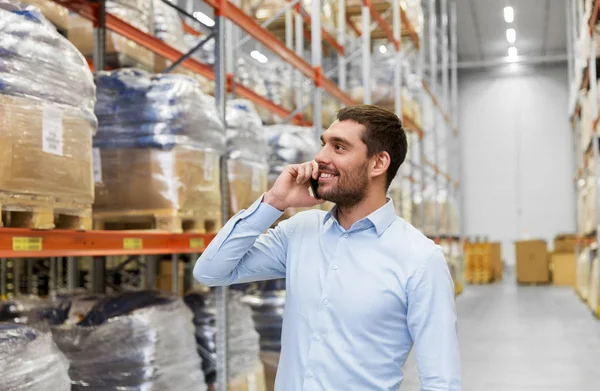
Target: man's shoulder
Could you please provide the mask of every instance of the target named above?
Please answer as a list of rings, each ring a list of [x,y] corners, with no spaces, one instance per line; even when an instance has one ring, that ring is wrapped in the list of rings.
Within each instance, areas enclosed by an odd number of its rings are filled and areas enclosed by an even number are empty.
[[[316,209],[308,209],[296,213],[292,216],[284,220],[280,224],[286,225],[286,228],[308,227],[309,228],[319,226],[323,222],[328,212],[322,210]]]
[[[408,259],[417,264],[420,264],[427,261],[432,255],[441,250],[441,247],[411,224],[400,217],[396,217],[395,221],[385,233],[386,236],[395,247],[398,253],[401,254],[403,259]]]

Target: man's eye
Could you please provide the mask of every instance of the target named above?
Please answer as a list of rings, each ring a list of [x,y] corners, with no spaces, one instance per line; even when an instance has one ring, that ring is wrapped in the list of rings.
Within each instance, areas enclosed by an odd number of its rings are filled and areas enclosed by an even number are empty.
[[[339,144],[335,146],[335,149],[338,150],[342,150],[346,149],[341,145],[340,146]]]

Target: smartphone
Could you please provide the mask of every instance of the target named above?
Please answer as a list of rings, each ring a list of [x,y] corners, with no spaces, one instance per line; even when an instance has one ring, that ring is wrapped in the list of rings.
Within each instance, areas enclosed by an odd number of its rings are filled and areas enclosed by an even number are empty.
[[[311,195],[316,199],[320,199],[319,195],[318,194],[318,179],[315,179],[311,177],[310,180],[310,185]]]

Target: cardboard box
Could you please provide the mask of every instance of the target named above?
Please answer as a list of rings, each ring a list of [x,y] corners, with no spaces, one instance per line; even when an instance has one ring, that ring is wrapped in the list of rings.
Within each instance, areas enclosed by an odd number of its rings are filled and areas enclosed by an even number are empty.
[[[264,366],[265,377],[266,381],[266,391],[274,391],[275,380],[280,356],[279,352],[260,352],[261,360]]]
[[[490,247],[490,261],[492,272],[492,281],[499,281],[502,279],[503,271],[503,265],[501,251],[501,242],[492,242],[494,243],[489,243]]]
[[[267,191],[267,181],[268,167],[265,165],[241,159],[230,159],[227,161],[228,169],[228,174],[230,198],[230,203],[229,207],[230,213],[230,217],[237,213],[241,210],[250,207],[261,195]]]
[[[52,23],[59,28],[63,30],[67,30],[69,25],[69,13],[68,9],[50,0],[23,0],[24,3],[32,5],[38,8],[47,19]]]
[[[266,391],[265,376],[263,365],[259,363],[256,368],[254,372],[252,372],[237,376],[236,378],[230,380],[228,388],[228,391]]]
[[[147,49],[128,39],[116,33],[106,31],[105,52],[108,56],[116,54],[124,56],[129,61],[121,61],[123,66],[141,66],[149,71],[154,71],[154,54],[151,50]],[[94,48],[93,31],[93,26],[91,22],[75,14],[71,14],[69,20],[68,37],[72,44],[86,57],[92,57]]]
[[[95,124],[84,117],[84,113],[76,108],[26,98],[4,95],[0,95],[0,190],[4,195],[9,194],[45,195],[66,201],[89,206],[93,203],[94,193],[92,158],[92,136],[95,132]],[[51,115],[44,114],[50,109]],[[56,134],[55,129],[62,130]]]
[[[159,271],[157,279],[157,290],[167,292],[172,292],[173,283],[172,262],[170,261],[161,261],[159,264]],[[179,261],[178,272],[178,294],[183,297],[184,291],[184,268],[185,266],[183,261]]]
[[[177,146],[169,150],[147,148],[115,149],[101,149],[100,154],[101,179],[96,185],[96,201],[94,205],[94,212],[105,212],[139,210],[165,210],[202,211],[207,219],[216,218],[220,215],[219,154],[215,151],[183,146]]]
[[[545,283],[549,282],[549,271],[547,245],[545,241],[541,240],[529,240],[525,241],[519,241],[515,242],[517,258],[517,281],[520,283]]]
[[[574,251],[573,253],[561,253],[555,252],[551,254],[550,266],[552,273],[552,282],[554,285],[569,286],[575,286],[576,280],[576,264]]]
[[[577,238],[575,234],[562,234],[564,235],[559,235],[555,238],[554,243],[554,253],[575,253],[575,247],[577,242]]]

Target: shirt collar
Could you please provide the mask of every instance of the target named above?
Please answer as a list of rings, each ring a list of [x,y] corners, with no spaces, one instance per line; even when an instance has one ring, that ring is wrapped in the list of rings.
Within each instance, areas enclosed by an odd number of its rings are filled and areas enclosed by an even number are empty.
[[[355,225],[360,222],[365,220],[369,220],[374,226],[376,230],[378,236],[382,235],[388,227],[392,224],[396,217],[395,208],[392,200],[388,198],[388,200],[386,204],[370,214],[364,218],[358,221]],[[323,223],[324,224],[331,218],[337,221],[337,206],[334,206],[325,216]]]

